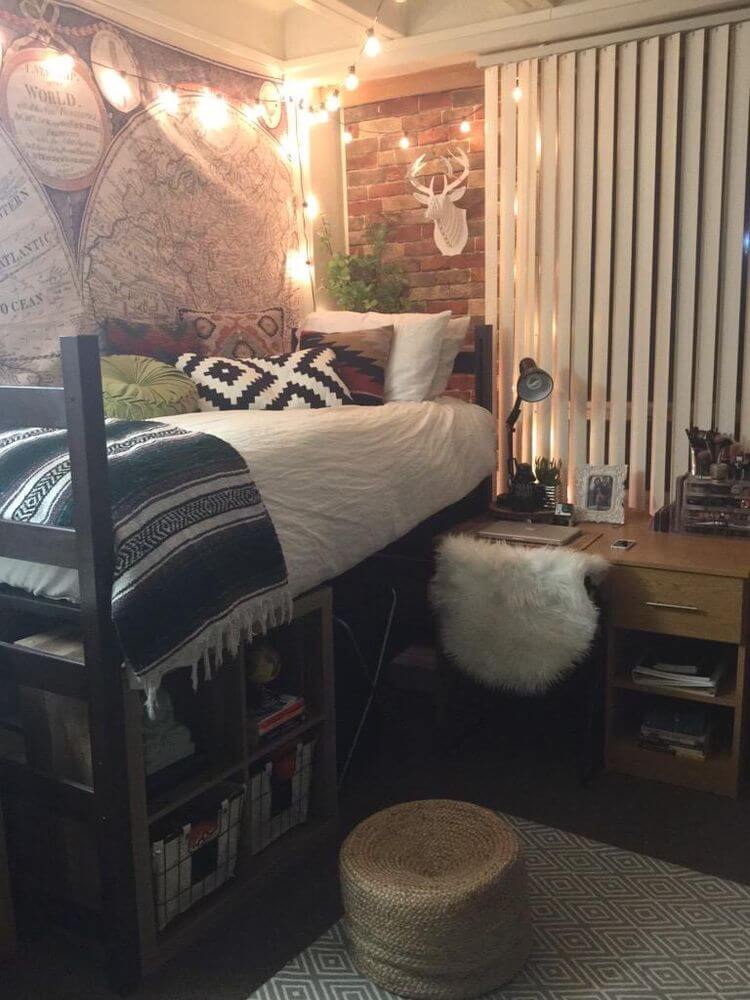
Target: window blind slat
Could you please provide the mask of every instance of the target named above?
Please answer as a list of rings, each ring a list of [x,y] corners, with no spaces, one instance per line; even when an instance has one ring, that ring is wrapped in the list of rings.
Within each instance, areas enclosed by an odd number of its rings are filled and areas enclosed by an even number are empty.
[[[555,386],[552,399],[552,433],[551,456],[561,458],[570,479],[568,410],[571,378],[571,334],[574,186],[575,140],[575,88],[576,54],[568,53],[559,59],[558,161],[559,179],[558,185],[557,274],[557,289],[554,320],[553,375]]]
[[[499,330],[498,344],[499,356],[499,404],[500,476],[501,491],[505,489],[505,471],[507,459],[504,428],[504,421],[512,406],[515,310],[514,277],[516,253],[516,215],[514,208],[516,193],[516,105],[513,98],[517,74],[516,64],[508,64],[502,67],[500,81],[500,223]]]
[[[737,207],[745,202],[747,182],[748,152],[748,117],[750,109],[750,24],[744,23],[734,27],[729,83],[726,160],[726,193],[724,209],[722,251],[720,271],[722,277],[720,298],[716,404],[716,424],[721,430],[731,434],[735,434],[742,295],[744,217]]]
[[[574,467],[587,463],[587,429],[588,381],[591,305],[592,232],[594,179],[594,129],[596,113],[596,51],[586,50],[577,54],[577,80],[574,251],[572,357],[570,415],[570,462]]]
[[[535,356],[537,352],[538,332],[538,283],[537,260],[538,232],[539,160],[539,60],[532,60],[529,68],[528,107],[528,121],[530,146],[528,156],[528,197],[526,209],[527,232],[527,252],[524,264],[527,274],[523,356]],[[533,445],[532,436],[534,408],[530,408],[523,414],[520,424],[523,461],[533,462]]]
[[[681,36],[676,34],[667,37],[663,43],[663,61],[659,200],[658,219],[655,331],[654,336],[654,378],[652,418],[650,508],[652,513],[665,503],[665,473],[667,453],[668,419],[668,405],[672,327],[673,279],[678,140],[678,114]]]
[[[728,40],[728,26],[724,25],[709,32],[705,128],[703,138],[701,235],[700,246],[693,420],[701,427],[713,426],[719,269],[721,242],[726,96]]]
[[[528,285],[530,278],[528,271],[528,259],[530,200],[529,184],[530,174],[529,161],[532,155],[529,91],[530,83],[530,62],[524,61],[518,67],[518,84],[521,94],[518,106],[517,140],[518,144],[517,179],[517,191],[513,206],[517,212],[516,237],[515,285],[517,307],[514,320],[513,381],[517,378],[518,365],[525,352],[525,340],[528,321]],[[524,422],[524,414],[517,429],[514,450],[515,458],[523,461],[524,455],[521,426]]]
[[[612,302],[612,349],[608,462],[615,464],[624,464],[626,460],[626,431],[627,409],[633,255],[633,227],[636,127],[636,109],[638,45],[635,41],[622,45],[618,70],[618,93],[615,231],[614,240],[614,264]]]
[[[557,200],[556,195],[557,167],[558,68],[556,56],[542,61],[541,104],[541,210],[540,217],[539,312],[538,364],[547,371],[553,370],[553,340],[555,277],[555,257],[557,218]],[[551,457],[551,399],[547,399],[534,407],[534,453]]]
[[[681,111],[682,116],[679,208],[677,230],[677,246],[678,260],[674,327],[671,465],[670,482],[674,488],[675,478],[686,471],[688,448],[684,430],[692,421],[692,396],[693,350],[695,326],[695,287],[697,254],[699,189],[702,112],[704,47],[705,43],[703,30],[689,33],[685,39],[684,84]]]
[[[616,46],[608,46],[598,52],[597,157],[594,283],[591,346],[591,404],[589,460],[593,463],[603,463],[605,455],[605,435],[609,348],[612,245],[613,222],[614,128],[615,108]]]
[[[641,43],[638,99],[639,137],[637,156],[635,260],[633,298],[633,310],[630,442],[629,457],[629,504],[639,509],[645,502],[650,356],[651,352],[652,298],[654,277],[653,256],[656,180],[657,108],[656,96],[659,80],[659,38],[652,38]]]

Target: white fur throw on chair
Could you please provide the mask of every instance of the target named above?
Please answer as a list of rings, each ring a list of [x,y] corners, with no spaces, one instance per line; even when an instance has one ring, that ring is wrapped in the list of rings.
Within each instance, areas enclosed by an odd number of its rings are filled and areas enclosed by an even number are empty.
[[[608,564],[604,559],[562,549],[542,548],[530,549],[464,536],[448,536],[439,547],[436,570],[431,586],[431,601],[437,613],[444,651],[460,669],[488,686],[524,693],[540,693],[568,672],[588,652],[596,632],[598,612],[585,587],[586,578],[596,583],[606,575]]]

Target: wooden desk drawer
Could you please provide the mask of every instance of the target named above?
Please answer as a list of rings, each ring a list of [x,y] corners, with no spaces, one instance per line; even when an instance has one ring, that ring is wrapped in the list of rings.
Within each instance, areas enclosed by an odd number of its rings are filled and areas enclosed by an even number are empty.
[[[737,643],[742,642],[743,581],[731,578],[637,567],[615,566],[611,572],[611,616],[613,624],[620,627],[638,629],[675,635]]]

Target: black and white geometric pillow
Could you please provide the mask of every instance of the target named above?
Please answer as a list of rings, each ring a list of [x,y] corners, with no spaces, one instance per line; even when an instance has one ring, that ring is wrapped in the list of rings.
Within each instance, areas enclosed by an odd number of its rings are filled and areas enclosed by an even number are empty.
[[[182,354],[174,365],[193,380],[197,386],[200,410],[280,410],[298,408],[319,408],[339,406],[351,402],[351,394],[335,370],[336,355],[332,349],[319,347],[266,358],[238,359],[222,357],[203,358],[194,353]]]

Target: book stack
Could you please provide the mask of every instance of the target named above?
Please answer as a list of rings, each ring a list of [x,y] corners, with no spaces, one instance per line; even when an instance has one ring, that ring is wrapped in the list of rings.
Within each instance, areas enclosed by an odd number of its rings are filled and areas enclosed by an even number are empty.
[[[709,696],[716,696],[721,681],[726,672],[727,667],[726,663],[719,663],[712,666],[698,663],[692,664],[679,664],[656,661],[644,661],[633,668],[631,674],[633,682],[642,686],[693,690]]]
[[[306,704],[303,697],[292,694],[275,692],[267,688],[261,688],[259,703],[254,706],[253,712],[258,738],[262,740],[272,736],[276,737],[303,719],[306,712]]]
[[[639,745],[643,748],[669,754],[673,756],[705,762],[710,749],[711,725],[709,714],[705,708],[695,705],[681,705],[676,707],[666,703],[651,705],[647,710],[640,728]]]

